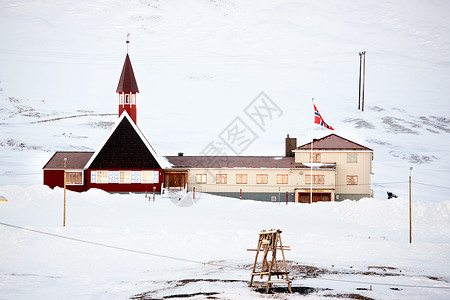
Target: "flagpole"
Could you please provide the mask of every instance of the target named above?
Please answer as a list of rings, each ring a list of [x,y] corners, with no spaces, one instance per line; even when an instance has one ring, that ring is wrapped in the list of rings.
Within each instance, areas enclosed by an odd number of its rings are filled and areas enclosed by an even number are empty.
[[[313,159],[313,146],[314,138],[313,129],[315,121],[315,112],[313,112],[313,120],[311,126],[311,144],[310,163],[310,204],[314,203],[313,202],[312,184],[313,182],[313,163],[312,165]],[[312,98],[313,110],[314,108],[314,98]]]

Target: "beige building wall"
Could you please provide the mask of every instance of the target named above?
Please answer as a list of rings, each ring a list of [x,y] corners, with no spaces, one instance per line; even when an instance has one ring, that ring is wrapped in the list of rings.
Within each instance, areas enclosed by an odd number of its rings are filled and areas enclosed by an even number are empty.
[[[314,153],[321,153],[321,163],[336,163],[336,194],[363,194],[370,195],[371,187],[372,160],[373,156],[373,152],[369,151],[314,151]],[[310,151],[299,151],[295,153],[295,163],[310,163]],[[357,176],[358,180],[358,184],[347,184],[347,176]],[[347,162],[347,154],[356,154],[357,156],[356,162]]]
[[[189,169],[188,174],[188,189],[190,192],[195,185],[197,191],[208,192],[239,192],[241,188],[245,192],[271,193],[278,192],[284,193],[287,192],[292,193],[297,189],[310,189],[310,183],[306,184],[306,175],[310,175],[311,169],[232,169]],[[313,175],[324,175],[324,184],[313,184],[313,189],[334,189],[335,185],[336,175],[334,170],[313,170]],[[216,183],[216,174],[227,174],[227,184],[220,184]],[[267,184],[257,184],[257,174],[268,174],[268,180]],[[207,182],[202,184],[195,182],[195,174],[206,174]],[[247,174],[247,184],[238,184],[236,181],[237,174]],[[286,174],[288,178],[288,184],[277,183],[277,175]]]

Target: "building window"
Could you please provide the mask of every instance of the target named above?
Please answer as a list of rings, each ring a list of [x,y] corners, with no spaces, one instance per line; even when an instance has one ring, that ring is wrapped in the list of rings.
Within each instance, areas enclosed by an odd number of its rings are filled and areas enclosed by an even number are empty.
[[[199,184],[203,184],[207,183],[207,175],[205,174],[196,174],[195,177],[195,182]]]
[[[353,175],[349,175],[346,177],[347,185],[357,185],[358,183],[358,176]]]
[[[129,94],[126,94],[125,97],[125,104],[129,104]]]
[[[247,184],[248,182],[248,178],[247,174],[237,174],[236,177],[236,184]]]
[[[324,175],[313,175],[313,184],[324,184]],[[307,184],[311,184],[311,175],[305,175],[305,183]]]
[[[268,175],[266,174],[257,174],[256,177],[256,183],[259,184],[267,184],[268,182]]]
[[[288,175],[286,174],[277,174],[277,184],[288,184]]]
[[[66,172],[66,184],[71,185],[82,185],[83,183],[83,176],[82,172]]]
[[[96,171],[96,183],[108,183],[108,171]]]
[[[142,183],[159,183],[159,172],[157,171],[142,171],[141,180]]]
[[[321,156],[320,154],[322,153],[311,153],[309,154],[309,158],[310,160],[308,161],[315,162],[321,162]]]
[[[136,102],[136,95],[135,94],[131,94],[131,104],[135,104]]]
[[[120,171],[119,178],[119,182],[122,183],[131,183],[131,172],[129,171]]]
[[[216,174],[216,184],[226,184],[227,182],[227,175],[225,174]]]
[[[119,102],[122,106],[123,102],[123,94],[120,94],[119,101]]]
[[[357,153],[348,153],[347,156],[347,163],[357,163]]]

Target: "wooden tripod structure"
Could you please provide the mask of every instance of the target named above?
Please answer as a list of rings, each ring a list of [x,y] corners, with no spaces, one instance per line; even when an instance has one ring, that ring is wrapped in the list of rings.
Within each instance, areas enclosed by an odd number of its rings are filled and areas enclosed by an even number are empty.
[[[290,246],[282,246],[281,235],[282,231],[278,229],[279,230],[267,230],[259,232],[259,237],[258,244],[256,249],[248,249],[248,251],[256,251],[253,269],[251,274],[250,287],[254,284],[259,284],[266,287],[266,295],[274,283],[277,284],[287,284],[289,292],[292,293],[291,286],[291,281],[288,274],[286,261],[285,259],[284,250],[290,251]],[[280,250],[282,255],[284,271],[280,269],[276,258],[277,250]],[[257,271],[258,257],[261,251],[262,253],[262,258],[261,269]],[[268,280],[260,282],[254,282],[254,276],[260,276],[261,281],[266,275]]]

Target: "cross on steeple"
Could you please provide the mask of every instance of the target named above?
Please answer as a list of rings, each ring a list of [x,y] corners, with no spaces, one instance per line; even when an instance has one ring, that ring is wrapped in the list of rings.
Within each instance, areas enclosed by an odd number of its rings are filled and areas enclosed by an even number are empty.
[[[126,42],[127,46],[127,55],[128,53],[128,44],[130,43],[129,39],[130,33],[127,33],[127,38]]]

